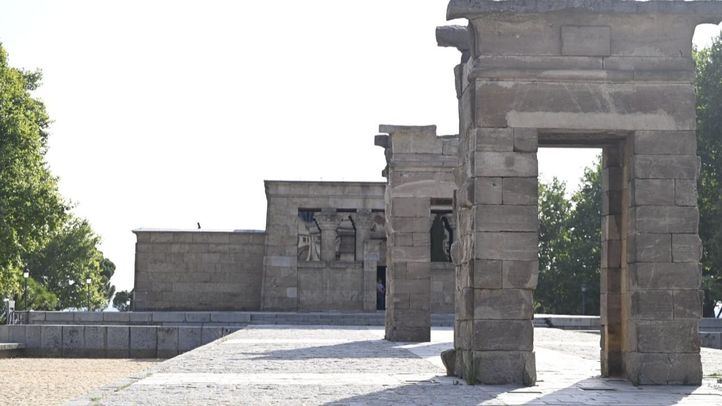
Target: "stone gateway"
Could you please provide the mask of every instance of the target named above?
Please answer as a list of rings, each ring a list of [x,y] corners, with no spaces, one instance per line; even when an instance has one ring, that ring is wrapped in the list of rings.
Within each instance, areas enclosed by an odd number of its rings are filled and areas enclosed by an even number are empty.
[[[432,313],[455,313],[454,351],[442,354],[447,370],[471,383],[534,385],[536,377],[533,331],[533,296],[538,274],[538,183],[537,150],[541,147],[589,147],[603,150],[603,208],[601,246],[601,375],[625,377],[635,384],[701,384],[702,375],[698,329],[701,312],[701,247],[696,192],[699,162],[696,155],[694,73],[690,42],[696,25],[722,21],[722,1],[526,0],[450,0],[447,18],[468,20],[468,26],[437,27],[437,44],[458,48],[462,61],[454,68],[459,117],[459,135],[437,136],[435,127],[382,125],[374,143],[383,148],[386,156],[385,183],[266,181],[267,213],[266,230],[224,232],[136,230],[135,310],[176,310],[374,311],[386,309],[386,339],[394,341],[429,341]]]

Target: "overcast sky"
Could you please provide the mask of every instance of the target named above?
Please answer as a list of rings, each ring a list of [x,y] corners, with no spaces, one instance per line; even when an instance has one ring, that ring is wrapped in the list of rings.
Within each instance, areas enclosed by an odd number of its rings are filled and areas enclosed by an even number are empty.
[[[434,27],[448,23],[444,19],[447,0],[166,1],[60,1],[4,0],[0,5],[0,37],[13,66],[44,71],[44,82],[36,94],[45,102],[52,120],[48,161],[65,197],[78,204],[74,212],[88,219],[103,240],[103,252],[118,265],[114,281],[119,290],[132,288],[135,228],[194,228],[199,221],[205,229],[263,229],[265,225],[264,179],[384,181],[380,176],[384,163],[383,151],[372,143],[379,124],[436,124],[440,134],[456,134],[458,121],[452,69],[460,58],[456,50],[435,46]],[[539,158],[542,178],[560,177],[573,187],[597,151],[590,150],[543,150]],[[705,26],[694,41],[704,47],[719,31],[717,26]]]

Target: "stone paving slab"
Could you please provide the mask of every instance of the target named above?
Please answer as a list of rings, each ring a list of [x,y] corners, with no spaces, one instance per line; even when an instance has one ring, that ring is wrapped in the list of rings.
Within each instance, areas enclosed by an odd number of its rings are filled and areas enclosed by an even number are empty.
[[[162,363],[146,372],[72,402],[72,404],[135,405],[173,404],[178,405],[203,404],[320,404],[343,405],[377,404],[416,405],[502,405],[506,404],[559,405],[579,404],[602,405],[722,405],[722,392],[715,378],[722,375],[722,350],[703,349],[706,382],[701,387],[681,386],[650,386],[636,387],[621,379],[599,378],[599,334],[543,328],[534,330],[539,381],[535,387],[492,386],[486,385],[469,386],[452,377],[445,377],[438,353],[452,346],[453,332],[448,328],[434,328],[431,343],[392,343],[383,340],[383,328],[373,327],[305,326],[250,326],[221,339]]]

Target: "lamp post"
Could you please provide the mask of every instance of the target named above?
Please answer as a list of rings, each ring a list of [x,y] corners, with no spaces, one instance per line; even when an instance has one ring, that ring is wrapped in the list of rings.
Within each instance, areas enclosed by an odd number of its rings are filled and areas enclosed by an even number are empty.
[[[91,278],[88,277],[86,280],[87,296],[87,311],[90,311],[90,285],[92,281]]]
[[[23,304],[23,310],[27,310],[27,292],[29,273],[29,269],[28,271],[27,267],[23,273],[24,283]]]
[[[582,315],[586,315],[586,296],[587,288],[585,284],[582,284],[581,288],[582,298]]]

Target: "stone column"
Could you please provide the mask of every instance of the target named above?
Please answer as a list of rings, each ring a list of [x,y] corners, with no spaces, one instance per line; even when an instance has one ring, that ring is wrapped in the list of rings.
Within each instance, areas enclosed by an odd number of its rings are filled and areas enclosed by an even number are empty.
[[[602,186],[603,199],[602,218],[602,245],[600,279],[601,353],[601,368],[603,376],[613,376],[622,374],[622,346],[621,281],[623,214],[623,196],[625,183],[623,173],[623,147],[619,146],[608,146],[603,149],[603,163]]]
[[[373,216],[371,210],[362,209],[350,216],[356,230],[355,239],[355,257],[356,261],[364,261],[364,245],[369,236],[373,222]]]
[[[531,385],[536,379],[533,345],[533,290],[536,286],[538,271],[537,162],[537,134],[535,130],[519,128],[475,128],[469,130],[461,143],[462,166],[459,172],[456,205],[459,237],[454,245],[453,259],[457,265],[458,296],[456,328],[457,364],[456,372],[470,383],[497,384],[513,383]]]
[[[701,241],[698,235],[697,181],[699,164],[696,154],[696,139],[694,130],[684,131],[636,131],[627,149],[626,176],[629,182],[628,215],[625,220],[628,231],[626,248],[627,260],[622,272],[623,367],[625,375],[635,384],[701,384],[702,376],[698,331],[702,308],[701,273],[700,265]]]
[[[315,215],[315,219],[321,232],[321,261],[334,261],[336,258],[336,246],[337,230],[340,220],[340,216],[337,214],[335,209],[323,209],[322,212]]]

